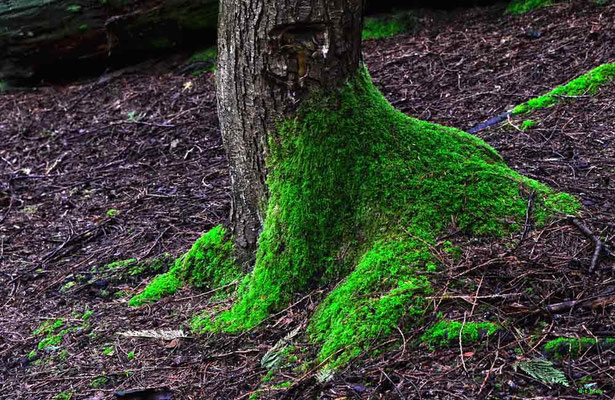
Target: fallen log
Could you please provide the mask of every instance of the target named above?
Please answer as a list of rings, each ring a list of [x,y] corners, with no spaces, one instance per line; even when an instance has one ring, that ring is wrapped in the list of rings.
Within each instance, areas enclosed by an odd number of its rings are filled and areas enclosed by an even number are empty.
[[[215,41],[218,1],[213,0],[40,0],[9,0],[0,3],[0,80],[20,82],[33,82],[43,79],[51,79],[90,73],[97,69],[101,72],[107,67],[120,62],[125,63],[135,61],[173,48],[194,44],[204,45]]]

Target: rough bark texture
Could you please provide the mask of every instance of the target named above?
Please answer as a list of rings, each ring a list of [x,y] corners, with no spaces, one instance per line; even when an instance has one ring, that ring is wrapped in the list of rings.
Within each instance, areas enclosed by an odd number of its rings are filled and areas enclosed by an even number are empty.
[[[58,76],[62,74],[77,74],[91,68],[99,68],[115,60],[130,60],[193,41],[203,44],[203,35],[208,35],[213,44],[217,19],[218,0],[154,0],[140,1],[98,0],[94,1],[74,0],[11,0],[0,3],[0,80],[24,81]]]
[[[310,91],[331,89],[339,86],[358,69],[360,57],[363,0],[288,0],[283,2],[271,0],[222,0],[220,6],[217,85],[219,113],[223,137],[230,163],[233,189],[233,204],[231,220],[239,261],[248,264],[252,263],[257,240],[264,218],[264,212],[267,199],[266,164],[269,135],[275,131],[276,123],[291,116]]]

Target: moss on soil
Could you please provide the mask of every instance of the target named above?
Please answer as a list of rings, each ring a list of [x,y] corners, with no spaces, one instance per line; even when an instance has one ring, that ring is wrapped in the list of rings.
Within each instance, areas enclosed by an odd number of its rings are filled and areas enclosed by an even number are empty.
[[[549,107],[554,105],[562,99],[568,96],[579,96],[589,94],[594,94],[600,86],[610,82],[615,78],[615,63],[607,63],[599,66],[571,81],[563,85],[557,87],[547,94],[535,98],[517,106],[512,110],[512,114],[517,114],[528,113],[538,109]]]
[[[537,124],[535,121],[531,120],[524,120],[521,125],[521,130],[525,131],[534,127],[538,125]]]
[[[44,336],[39,342],[37,346],[37,350],[44,350],[48,348],[58,346],[62,341],[65,335],[72,330],[69,328],[59,329],[65,326],[65,321],[61,318],[54,320],[48,320],[43,323],[33,331],[33,335],[38,336]]]
[[[405,11],[394,14],[370,17],[367,17],[364,22],[364,27],[362,33],[362,40],[375,39],[380,39],[392,37],[412,30],[416,23],[416,16],[410,11]]]
[[[445,347],[458,345],[461,335],[461,340],[463,345],[473,344],[494,334],[499,330],[499,326],[489,322],[468,322],[464,323],[456,321],[440,321],[427,330],[421,339],[423,341],[434,347]]]
[[[174,264],[168,272],[158,276],[139,294],[133,297],[128,303],[132,306],[137,306],[160,299],[165,296],[173,294],[186,283],[196,288],[211,287],[218,287],[226,285],[239,278],[243,271],[234,263],[232,240],[226,237],[226,230],[221,226],[217,226],[201,236],[187,253],[175,260]]]
[[[107,377],[101,376],[96,378],[90,383],[90,387],[95,388],[95,389],[104,387],[108,382],[109,380]]]
[[[615,338],[607,338],[599,339],[588,337],[583,337],[579,338],[557,338],[546,343],[543,347],[543,351],[548,356],[560,360],[568,357],[574,359],[581,357],[584,354],[592,349],[599,350],[615,349]]]
[[[205,71],[211,72],[215,72],[216,68],[217,50],[216,46],[213,46],[197,52],[193,54],[190,58],[188,62],[191,63],[204,63],[208,65],[205,67],[200,67],[194,70],[191,74],[194,75],[198,75]]]
[[[511,14],[525,14],[534,10],[545,7],[550,6],[553,2],[550,0],[514,0],[509,3],[506,10],[506,13]]]
[[[483,141],[462,131],[410,118],[394,109],[374,86],[365,69],[337,93],[317,93],[303,104],[296,118],[280,123],[276,132],[271,133],[268,183],[270,197],[254,269],[240,284],[234,306],[212,319],[209,315],[196,316],[191,324],[195,331],[221,331],[234,332],[254,328],[272,313],[288,306],[298,293],[322,285],[338,283],[318,308],[308,328],[310,339],[322,345],[318,359],[338,366],[365,350],[374,339],[394,332],[401,319],[416,324],[429,305],[424,296],[433,291],[426,272],[436,270],[436,259],[429,250],[437,235],[451,229],[459,229],[469,234],[501,236],[519,229],[525,218],[528,196],[535,191],[534,219],[537,224],[544,224],[552,214],[577,212],[578,203],[571,195],[556,193],[541,183],[524,177],[507,167],[497,153]]]
[[[362,34],[362,40],[375,39],[381,39],[391,37],[402,33],[406,30],[402,23],[396,20],[392,20],[372,19],[369,18],[365,20],[364,27]]]
[[[58,318],[54,320],[47,320],[32,331],[33,335],[42,337],[37,345],[37,349],[43,351],[56,350],[63,341],[65,336],[72,332],[80,332],[84,330],[89,326],[87,322],[93,314],[93,312],[87,309],[83,315],[78,314],[74,315],[75,319],[80,320],[80,324],[75,325],[73,322],[72,326],[64,318]],[[32,350],[28,355],[29,360],[30,359],[34,358],[37,354],[36,350]]]

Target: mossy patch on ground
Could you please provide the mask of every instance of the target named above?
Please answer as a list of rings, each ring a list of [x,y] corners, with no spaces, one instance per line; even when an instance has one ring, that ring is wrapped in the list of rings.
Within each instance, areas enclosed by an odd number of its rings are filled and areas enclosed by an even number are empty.
[[[537,127],[537,122],[536,122],[532,120],[524,120],[521,124],[520,128],[521,128],[522,131],[525,131],[535,127],[536,125]]]
[[[102,376],[95,378],[90,384],[91,387],[96,389],[97,388],[101,388],[105,386],[108,382],[110,380],[106,377]]]
[[[511,14],[525,14],[534,10],[541,8],[546,7],[552,4],[552,0],[514,0],[509,3],[506,10],[506,13]]]
[[[166,253],[152,259],[140,260],[133,258],[115,261],[108,264],[98,265],[91,267],[89,271],[68,275],[60,288],[60,293],[67,294],[80,290],[85,286],[89,286],[98,292],[99,296],[104,297],[110,294],[116,294],[122,290],[118,290],[117,284],[133,283],[140,281],[145,277],[166,271],[175,260],[170,254]]]
[[[381,16],[367,17],[364,22],[364,27],[362,33],[362,40],[375,39],[380,39],[392,37],[412,30],[416,23],[416,19],[413,13],[409,11],[391,15],[385,15]]]
[[[217,48],[213,46],[197,52],[193,54],[190,58],[188,62],[190,64],[196,64],[200,65],[191,72],[192,75],[198,75],[205,71],[210,72],[215,72],[216,68],[217,52]]]
[[[194,244],[190,251],[175,260],[174,264],[168,272],[158,276],[139,294],[133,297],[128,303],[132,306],[138,306],[148,302],[152,302],[174,293],[185,284],[198,288],[211,287],[218,287],[227,285],[240,277],[242,273],[241,268],[234,262],[232,241],[226,237],[226,230],[221,226],[217,226],[201,236]]]
[[[362,34],[362,40],[375,39],[381,39],[391,37],[403,33],[405,30],[404,26],[398,21],[394,20],[390,20],[370,19],[369,18],[365,20],[364,28]]]
[[[615,349],[615,338],[601,338],[582,337],[578,338],[557,338],[546,343],[543,347],[543,351],[548,356],[560,360],[567,358],[575,359],[580,357],[588,351],[602,351],[611,349]]]
[[[537,224],[544,224],[552,214],[577,212],[578,203],[571,195],[556,193],[541,183],[524,177],[507,167],[495,150],[481,140],[462,131],[410,118],[394,109],[374,86],[367,72],[363,70],[337,93],[317,93],[303,104],[296,118],[280,123],[277,130],[271,133],[268,184],[270,195],[263,231],[260,235],[255,267],[239,286],[235,303],[231,309],[212,318],[207,314],[194,318],[193,330],[234,332],[254,328],[272,313],[288,306],[298,293],[318,286],[337,284],[315,313],[308,329],[311,338],[322,345],[318,359],[337,366],[369,348],[370,341],[394,331],[402,319],[417,322],[429,307],[424,296],[433,291],[426,272],[438,268],[430,249],[439,233],[452,229],[475,235],[499,236],[519,230],[525,219],[528,197],[534,192],[533,218]]]
[[[515,107],[512,111],[512,114],[519,114],[528,113],[535,110],[552,106],[566,97],[570,97],[594,94],[600,86],[612,81],[615,77],[615,63],[607,63],[601,65],[565,84],[557,87],[548,93],[528,101]]]
[[[79,333],[84,331],[90,327],[88,321],[94,312],[87,310],[82,315],[78,314],[74,314],[74,320],[69,321],[64,318],[50,319],[45,321],[32,331],[32,335],[41,337],[37,345],[37,348],[31,351],[28,355],[29,361],[34,359],[38,356],[38,351],[46,352],[52,352],[58,350],[67,336],[72,333]]]
[[[57,394],[52,398],[55,400],[69,400],[73,399],[74,393],[75,392],[63,392]]]
[[[467,322],[465,323],[457,321],[439,321],[425,332],[421,339],[432,347],[445,347],[459,345],[460,338],[463,345],[467,345],[476,343],[494,334],[500,329],[498,325],[488,322]]]

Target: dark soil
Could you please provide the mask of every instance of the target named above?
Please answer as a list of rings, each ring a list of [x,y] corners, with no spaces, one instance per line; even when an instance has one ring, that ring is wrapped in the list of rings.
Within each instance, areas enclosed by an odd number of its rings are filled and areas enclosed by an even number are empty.
[[[260,383],[268,372],[259,363],[266,351],[296,326],[303,326],[321,293],[312,293],[270,319],[263,329],[238,336],[195,337],[172,340],[124,337],[117,333],[149,329],[179,329],[195,313],[225,300],[186,289],[153,305],[134,309],[126,305],[131,295],[139,291],[156,272],[150,269],[136,275],[100,273],[104,266],[114,261],[135,257],[141,260],[184,253],[201,233],[224,221],[229,210],[228,168],[218,128],[212,75],[147,74],[151,64],[137,73],[120,74],[70,87],[57,87],[0,95],[0,399],[51,399],[61,393],[92,399],[114,398],[114,391],[150,387],[170,387],[175,398],[240,399],[261,388],[261,398],[287,397],[308,398],[613,398],[615,391],[615,352],[589,352],[578,359],[556,361],[555,366],[565,373],[572,386],[543,385],[512,366],[517,361],[541,356],[541,344],[557,337],[614,337],[615,260],[603,257],[595,273],[588,273],[595,245],[565,218],[539,229],[527,224],[525,234],[498,240],[453,235],[448,238],[463,249],[457,260],[442,252],[443,273],[438,279],[433,311],[420,328],[400,324],[399,336],[373,343],[380,355],[363,355],[325,384],[318,384],[313,371],[287,366],[269,382]],[[615,57],[615,5],[599,6],[587,1],[571,1],[518,17],[503,16],[502,6],[461,11],[420,13],[415,33],[365,44],[365,58],[373,77],[391,103],[411,115],[465,130]],[[612,247],[615,230],[615,83],[604,86],[595,96],[571,99],[527,117],[539,125],[522,132],[520,117],[479,132],[516,170],[578,197],[584,205],[580,221]],[[461,321],[489,320],[501,322],[505,332],[478,345],[432,350],[415,342],[438,314]],[[32,332],[45,321],[61,317],[71,329],[52,352],[32,352],[42,338]],[[297,366],[315,349],[299,340]],[[576,306],[557,311],[547,306],[578,299]],[[579,394],[579,388],[588,382],[603,393]],[[79,318],[87,309],[94,312],[86,322]],[[291,382],[290,388],[273,388],[283,382]]]

